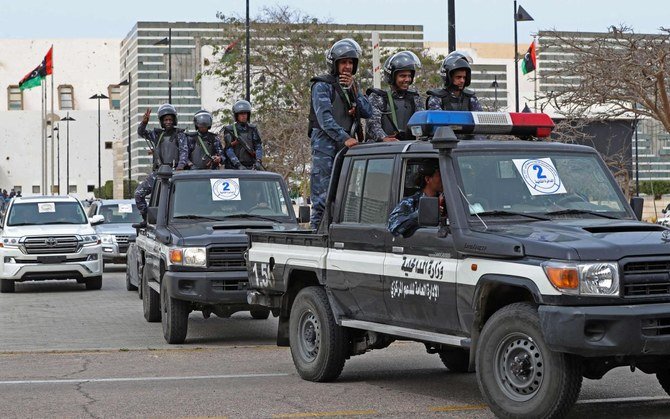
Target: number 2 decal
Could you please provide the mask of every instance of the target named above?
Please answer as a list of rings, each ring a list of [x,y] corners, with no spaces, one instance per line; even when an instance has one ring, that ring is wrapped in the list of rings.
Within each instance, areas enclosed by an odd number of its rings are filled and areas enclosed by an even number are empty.
[[[229,182],[223,182],[223,191],[228,191],[230,190],[230,186]]]
[[[537,171],[537,178],[540,179],[546,179],[546,175],[543,174],[543,170],[541,166],[536,164],[532,166],[532,169]]]

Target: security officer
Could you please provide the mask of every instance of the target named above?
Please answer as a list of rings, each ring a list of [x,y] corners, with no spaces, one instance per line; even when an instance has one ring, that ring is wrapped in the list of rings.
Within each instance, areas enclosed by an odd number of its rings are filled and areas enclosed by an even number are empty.
[[[262,140],[256,125],[250,123],[252,108],[251,104],[245,100],[239,100],[233,104],[232,110],[234,117],[234,124],[224,127],[224,140],[226,144],[225,154],[228,159],[226,168],[264,170],[262,163],[263,154],[262,145]]]
[[[311,78],[311,105],[308,131],[311,141],[312,154],[311,185],[311,193],[312,209],[310,223],[312,229],[317,229],[321,221],[325,207],[325,201],[335,155],[344,147],[352,147],[358,144],[357,135],[363,141],[360,118],[370,118],[372,110],[366,97],[360,93],[354,77],[356,73],[361,53],[361,49],[357,42],[348,38],[335,42],[326,54],[326,60],[330,73]]]
[[[422,164],[418,169],[415,180],[416,185],[422,189],[410,196],[403,199],[394,209],[389,216],[388,229],[394,236],[410,237],[418,228],[418,210],[420,198],[424,196],[431,197],[435,197],[439,195],[443,189],[438,162],[435,158]],[[440,204],[443,209],[444,204],[442,201]]]
[[[211,113],[205,110],[201,110],[195,113],[193,120],[196,131],[188,134],[187,133],[191,166],[191,169],[218,169],[224,157],[224,151],[218,136],[210,131],[213,121]]]
[[[137,207],[141,214],[145,217],[147,209],[146,196],[151,193],[156,176],[156,171],[161,165],[166,164],[177,170],[183,170],[187,164],[189,151],[188,146],[188,142],[183,130],[176,127],[177,123],[177,113],[174,107],[170,103],[165,103],[158,108],[158,119],[162,128],[154,128],[151,132],[146,129],[151,113],[151,109],[147,109],[138,128],[138,135],[146,139],[151,144],[153,160],[152,171],[143,182],[138,185],[134,195]]]
[[[427,92],[428,96],[426,103],[426,108],[430,110],[473,111],[481,111],[483,110],[475,94],[474,90],[468,88],[471,82],[471,69],[470,64],[471,60],[467,54],[455,50],[444,59],[440,69],[440,74],[444,82],[444,88],[440,89],[432,89]]]
[[[383,90],[374,88],[368,89],[367,93],[372,109],[372,115],[367,122],[367,142],[388,142],[402,140],[411,140],[415,139],[407,129],[407,123],[414,112],[424,110],[424,105],[418,92],[409,89],[414,80],[416,70],[422,67],[419,59],[412,51],[402,51],[393,55],[386,60],[383,67],[385,81],[390,85],[390,90]]]

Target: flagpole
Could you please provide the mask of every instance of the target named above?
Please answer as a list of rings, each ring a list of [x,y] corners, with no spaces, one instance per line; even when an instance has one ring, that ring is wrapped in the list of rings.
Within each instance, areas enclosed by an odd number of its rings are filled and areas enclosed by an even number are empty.
[[[55,164],[54,153],[54,120],[54,89],[53,72],[51,75],[51,106],[50,119],[51,125],[50,123],[51,129],[51,186],[50,191],[51,195],[54,195],[54,189],[55,181],[54,168]]]
[[[41,155],[41,193],[45,195],[46,185],[46,121],[46,102],[45,97],[46,93],[45,86],[45,80],[44,78],[40,80],[41,88],[41,112],[42,132]]]
[[[538,80],[537,82],[538,76],[538,69],[539,68],[535,68],[534,85],[534,110],[537,114],[538,104],[537,106],[538,99],[537,94],[538,96]],[[537,41],[537,36],[533,36],[533,42],[535,49],[535,53],[537,57],[537,50],[538,46]],[[537,67],[537,63],[536,66]]]
[[[515,78],[515,112],[519,112],[519,86],[518,63],[518,49],[517,20],[517,2],[518,1],[514,0],[514,56]]]

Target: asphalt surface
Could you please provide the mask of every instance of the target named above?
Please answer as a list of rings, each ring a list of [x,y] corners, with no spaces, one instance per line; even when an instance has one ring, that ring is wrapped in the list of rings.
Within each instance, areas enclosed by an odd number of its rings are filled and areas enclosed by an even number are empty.
[[[123,265],[105,271],[102,291],[87,291],[75,282],[49,282],[18,284],[16,294],[0,294],[0,416],[4,418],[21,417],[338,417],[434,417],[487,418],[494,417],[483,403],[474,374],[450,373],[435,356],[426,353],[421,344],[397,341],[387,349],[375,351],[348,360],[341,377],[333,383],[313,383],[302,380],[295,372],[289,349],[274,346],[276,320],[254,320],[246,313],[239,313],[228,319],[211,318],[206,320],[199,314],[191,314],[187,342],[183,345],[168,345],[164,342],[160,323],[146,323],[142,316],[142,305],[136,293],[125,291]],[[585,380],[579,401],[570,414],[570,418],[643,417],[670,417],[670,399],[653,376],[620,368],[609,373],[600,381]]]

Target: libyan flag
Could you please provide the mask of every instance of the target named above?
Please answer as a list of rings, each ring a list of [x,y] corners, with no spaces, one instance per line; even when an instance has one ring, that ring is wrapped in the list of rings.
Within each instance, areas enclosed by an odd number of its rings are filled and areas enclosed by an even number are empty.
[[[533,41],[530,46],[528,50],[524,56],[521,67],[524,75],[531,72],[535,70],[537,64],[536,57],[535,42]]]
[[[20,90],[29,89],[40,85],[42,80],[48,75],[52,73],[52,63],[53,45],[44,58],[41,64],[25,76],[23,78],[19,83]]]

